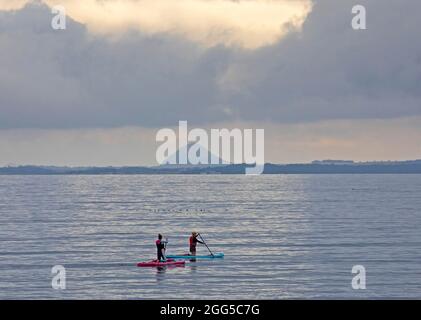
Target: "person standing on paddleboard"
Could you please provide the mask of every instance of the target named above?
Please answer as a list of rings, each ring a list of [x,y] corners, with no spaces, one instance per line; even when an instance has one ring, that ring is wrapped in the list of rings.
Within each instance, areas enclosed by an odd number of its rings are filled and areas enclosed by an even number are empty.
[[[198,233],[194,231],[193,230],[192,234],[189,239],[190,249],[190,255],[196,256],[196,247],[197,243],[204,244],[203,242],[197,239],[199,233]]]
[[[158,234],[158,240],[156,240],[157,254],[157,260],[160,261],[166,261],[165,252],[167,241],[163,241],[162,238],[164,237],[160,234]]]

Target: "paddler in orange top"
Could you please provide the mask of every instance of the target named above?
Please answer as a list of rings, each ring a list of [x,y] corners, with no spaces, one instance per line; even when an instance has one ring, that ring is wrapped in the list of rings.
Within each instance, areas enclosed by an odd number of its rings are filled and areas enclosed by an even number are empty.
[[[196,247],[197,243],[204,244],[203,242],[197,239],[197,238],[199,234],[198,232],[193,231],[192,234],[189,239],[190,251],[190,255],[195,256],[196,254]]]

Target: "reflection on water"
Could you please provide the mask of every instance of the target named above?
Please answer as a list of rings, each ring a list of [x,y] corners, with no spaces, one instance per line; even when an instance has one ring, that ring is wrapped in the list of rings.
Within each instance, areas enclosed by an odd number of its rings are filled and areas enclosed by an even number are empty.
[[[197,268],[196,264],[190,264],[189,266],[191,273],[196,273],[197,269]],[[197,260],[191,260],[190,261],[194,262]]]
[[[157,282],[162,282],[160,281],[164,280],[166,271],[166,267],[157,267],[156,270],[156,278]]]
[[[156,276],[157,282],[159,282],[165,279],[165,275],[168,269],[169,270],[177,268],[185,268],[185,265],[171,265],[169,266],[163,266],[155,267],[152,269],[156,269]]]
[[[233,298],[368,298],[421,298],[421,196],[421,175],[340,175],[186,176],[0,176],[0,298],[38,299],[43,298],[147,299],[156,298]],[[225,252],[225,259],[187,261],[186,267],[138,268],[135,263],[156,258],[155,238],[159,232],[169,239],[167,254],[176,254],[188,250],[188,237],[193,229],[202,233],[212,252]],[[58,264],[66,266],[67,288],[64,292],[51,289],[51,267]],[[363,264],[367,271],[367,290],[354,291],[351,287],[352,265]],[[199,245],[197,254],[208,254],[206,247]]]

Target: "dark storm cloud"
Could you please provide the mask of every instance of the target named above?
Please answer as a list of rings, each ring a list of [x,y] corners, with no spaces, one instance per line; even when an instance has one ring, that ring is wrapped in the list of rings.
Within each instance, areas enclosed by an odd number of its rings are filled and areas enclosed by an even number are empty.
[[[255,50],[228,49],[222,46],[208,49],[171,35],[147,36],[134,32],[115,39],[90,34],[84,26],[68,19],[67,31],[54,31],[50,28],[51,12],[46,6],[30,5],[17,12],[0,12],[0,128],[56,128],[107,127],[133,125],[150,126],[173,126],[181,119],[200,124],[216,121],[241,120],[287,122],[314,121],[332,119],[401,117],[421,114],[421,44],[419,38],[421,2],[409,0],[399,1],[358,1],[368,7],[367,31],[354,31],[351,27],[351,9],[355,1],[320,0],[316,3],[301,32],[292,33],[276,45]]]
[[[357,32],[351,28],[351,8],[357,3],[353,1],[319,0],[316,4],[304,26],[302,33],[292,35],[277,45],[260,50],[238,66],[237,70],[247,70],[245,82],[241,90],[233,93],[227,92],[226,101],[232,103],[237,114],[247,119],[254,119],[258,118],[286,122],[311,121],[329,119],[370,118],[388,118],[417,115],[421,115],[421,42],[419,40],[421,1],[358,1],[367,8],[367,30]]]
[[[217,95],[215,80],[225,69],[231,53],[220,46],[204,51],[189,42],[169,37],[143,37],[134,31],[116,39],[91,36],[82,25],[68,19],[67,31],[55,31],[50,28],[51,13],[46,6],[30,5],[17,13],[0,12],[0,50],[1,54],[0,67],[0,107],[1,111],[0,126],[4,128],[17,127],[100,127],[131,125],[157,126],[163,124],[173,125],[176,120],[184,118],[216,120],[222,116],[216,102]]]

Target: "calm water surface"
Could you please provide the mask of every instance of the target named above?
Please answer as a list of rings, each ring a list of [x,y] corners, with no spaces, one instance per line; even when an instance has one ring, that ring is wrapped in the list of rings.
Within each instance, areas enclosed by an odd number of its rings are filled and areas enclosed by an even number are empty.
[[[268,175],[251,177],[218,175],[182,176],[0,176],[0,299],[87,299],[213,298],[218,299],[268,298],[272,299],[307,298],[421,298],[421,175]],[[163,269],[135,267],[137,262],[154,258],[156,251],[154,243],[158,231],[169,237],[168,253],[182,253],[188,250],[188,235],[194,229],[200,231],[212,250],[226,253],[225,260],[191,262],[184,267]],[[67,290],[53,290],[51,268],[55,265],[66,266]],[[353,265],[364,265],[367,273],[367,290],[352,290]],[[198,247],[198,253],[206,255],[206,247]]]

